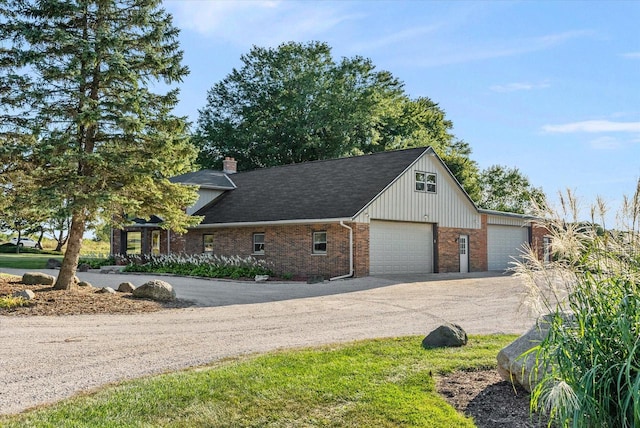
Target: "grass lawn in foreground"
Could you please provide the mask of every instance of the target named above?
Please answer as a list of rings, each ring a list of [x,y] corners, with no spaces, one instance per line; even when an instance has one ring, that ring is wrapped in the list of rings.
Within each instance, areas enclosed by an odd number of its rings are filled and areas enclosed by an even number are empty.
[[[475,427],[471,420],[459,414],[435,392],[434,375],[451,371],[495,368],[497,352],[512,341],[516,336],[495,335],[491,336],[471,336],[467,347],[430,350],[421,348],[421,336],[363,341],[303,350],[284,351],[223,361],[210,366],[127,382],[37,410],[11,417],[0,417],[0,427],[50,426],[61,427],[199,427],[430,427]]]

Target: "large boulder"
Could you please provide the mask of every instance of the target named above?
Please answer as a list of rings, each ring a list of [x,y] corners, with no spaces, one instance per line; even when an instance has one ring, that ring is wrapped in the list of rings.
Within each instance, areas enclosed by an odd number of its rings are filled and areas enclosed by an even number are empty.
[[[152,280],[133,290],[133,297],[146,298],[158,301],[170,301],[176,299],[176,293],[172,286],[167,282],[159,280]]]
[[[446,324],[440,326],[428,334],[422,341],[422,346],[425,348],[458,347],[466,345],[468,340],[466,332],[458,325],[446,323]]]
[[[28,272],[23,274],[21,283],[28,285],[53,285],[55,281],[55,277],[51,275],[46,274],[39,272]]]
[[[550,325],[549,320],[551,315],[541,317],[531,329],[501,350],[497,356],[497,366],[500,376],[504,379],[522,387],[529,392],[533,389],[543,374],[545,369],[537,365],[536,360],[536,352],[532,351],[525,355],[523,355],[538,345],[547,337]]]

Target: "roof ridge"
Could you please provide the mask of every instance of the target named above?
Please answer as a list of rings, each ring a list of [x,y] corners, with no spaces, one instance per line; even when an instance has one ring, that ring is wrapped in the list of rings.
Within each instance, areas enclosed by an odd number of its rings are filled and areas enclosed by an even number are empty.
[[[257,171],[277,169],[281,168],[294,167],[302,165],[322,163],[325,162],[344,161],[368,157],[372,157],[378,155],[388,155],[394,153],[405,152],[415,150],[420,150],[425,151],[431,148],[430,144],[428,146],[415,147],[409,148],[369,153],[354,156],[350,156],[328,159],[321,159],[281,165],[277,165],[268,167],[263,167],[245,171],[239,171],[233,175],[236,175],[249,173]]]

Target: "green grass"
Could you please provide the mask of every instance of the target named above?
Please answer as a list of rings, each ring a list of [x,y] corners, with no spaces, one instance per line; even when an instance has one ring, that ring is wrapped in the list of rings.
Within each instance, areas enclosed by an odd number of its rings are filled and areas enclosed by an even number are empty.
[[[21,253],[19,254],[0,254],[0,268],[4,267],[8,268],[25,269],[44,269],[48,259],[53,258],[57,259],[61,261],[64,256],[58,255]]]
[[[472,370],[495,367],[496,352],[513,340],[514,336],[472,336],[467,347],[432,350],[421,349],[421,337],[409,337],[364,341],[304,350],[285,351],[224,361],[212,366],[132,381],[64,401],[52,406],[9,417],[0,418],[0,426],[7,427],[195,427],[418,427],[475,427],[471,420],[459,414],[435,392],[434,375],[457,370]]]

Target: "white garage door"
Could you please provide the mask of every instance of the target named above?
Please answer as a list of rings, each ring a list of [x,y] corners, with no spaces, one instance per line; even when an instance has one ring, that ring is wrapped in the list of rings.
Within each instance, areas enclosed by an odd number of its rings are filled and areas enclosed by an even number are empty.
[[[512,267],[513,257],[517,258],[521,257],[524,244],[528,243],[529,239],[529,229],[525,227],[494,225],[488,225],[488,234],[487,238],[488,254],[488,270],[498,270],[502,271]]]
[[[370,274],[393,274],[416,273],[433,273],[433,238],[432,225],[421,223],[378,221],[371,221],[370,226]]]

